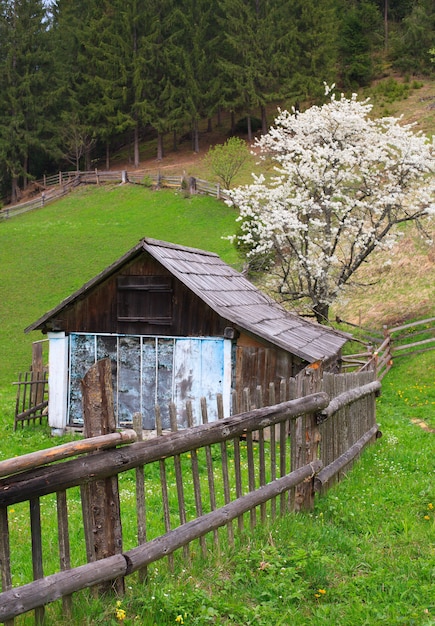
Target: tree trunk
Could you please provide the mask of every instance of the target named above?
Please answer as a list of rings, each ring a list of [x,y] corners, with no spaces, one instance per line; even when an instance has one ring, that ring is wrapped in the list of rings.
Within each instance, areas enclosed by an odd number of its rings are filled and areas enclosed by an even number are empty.
[[[106,170],[109,170],[110,168],[110,144],[108,139],[106,142]]]
[[[251,116],[249,113],[247,116],[247,126],[248,140],[251,144],[252,140],[252,131]]]
[[[160,132],[158,132],[157,137],[157,160],[160,161],[162,160],[164,155],[163,142],[164,134]]]
[[[20,195],[18,181],[18,177],[13,175],[11,183],[11,204],[14,204],[18,202],[20,198]]]
[[[177,132],[174,128],[173,133],[173,148],[174,152],[177,152],[178,150],[178,141]]]
[[[136,122],[136,124],[134,130],[134,166],[135,168],[139,167],[140,162],[139,149],[139,122]]]
[[[235,133],[235,112],[233,111],[231,111],[231,134],[234,135]]]
[[[199,134],[198,121],[196,118],[193,123],[193,150],[195,153],[199,153]]]
[[[23,173],[24,171],[23,180],[23,188],[24,192],[27,188],[28,186],[28,162],[29,160],[27,154],[24,158],[23,165]]]
[[[267,134],[268,131],[267,114],[265,106],[261,106],[261,110],[262,128],[262,132],[264,135]]]
[[[92,148],[91,146],[87,146],[85,152],[85,169],[86,171],[90,171],[91,167],[91,154]]]
[[[318,303],[313,306],[313,311],[315,316],[318,323],[323,324],[328,323],[329,315],[329,305],[321,303]]]

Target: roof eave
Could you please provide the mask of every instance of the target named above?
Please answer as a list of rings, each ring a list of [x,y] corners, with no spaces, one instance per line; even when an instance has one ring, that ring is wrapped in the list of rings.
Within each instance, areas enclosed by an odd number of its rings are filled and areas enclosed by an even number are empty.
[[[23,330],[26,334],[34,330],[44,330],[45,323],[51,318],[55,317],[60,311],[74,302],[86,293],[86,292],[105,280],[118,270],[118,268],[138,255],[143,249],[143,240],[141,240],[135,247],[130,250],[119,259],[109,266],[99,274],[87,282],[80,288],[62,301],[55,307],[46,313],[36,321]]]

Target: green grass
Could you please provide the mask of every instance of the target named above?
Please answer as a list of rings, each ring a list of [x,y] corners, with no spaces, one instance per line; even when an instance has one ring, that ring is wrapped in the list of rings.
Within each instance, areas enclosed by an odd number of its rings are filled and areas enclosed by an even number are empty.
[[[17,372],[28,369],[31,359],[31,342],[42,338],[40,333],[23,334],[25,328],[125,253],[143,237],[151,237],[216,252],[227,262],[237,266],[238,260],[235,248],[221,236],[232,234],[235,229],[235,212],[223,203],[204,196],[185,197],[181,194],[165,190],[154,192],[138,186],[83,187],[66,198],[47,207],[0,223],[0,285],[2,296],[0,304],[0,388],[17,379]]]
[[[116,608],[126,611],[125,626],[136,624],[237,625],[372,626],[435,626],[435,433],[424,430],[411,420],[424,420],[434,428],[435,398],[434,352],[420,355],[398,359],[383,382],[383,392],[378,401],[378,421],[384,437],[368,448],[342,482],[317,500],[313,513],[285,516],[238,539],[235,549],[226,546],[224,530],[220,552],[215,552],[208,540],[209,557],[203,561],[196,541],[191,567],[184,563],[181,550],[175,556],[175,571],[170,573],[164,560],[149,568],[148,584],[141,584],[136,575],[126,578],[126,595],[118,608],[114,597],[96,599],[87,591],[75,595],[72,619],[63,618],[60,601],[48,606],[46,624],[64,626],[68,624],[117,624]],[[24,336],[23,329],[147,235],[218,252],[227,262],[236,265],[239,260],[228,242],[220,237],[233,231],[235,214],[223,204],[207,198],[188,198],[168,192],[153,192],[136,187],[84,188],[56,204],[0,224],[1,325],[0,330],[0,459],[53,445],[47,426],[26,427],[13,433],[14,388],[11,384],[19,370],[28,367],[31,342],[40,336]],[[9,517],[17,543],[24,545],[29,537],[27,505],[18,505]],[[13,551],[12,559],[24,581],[30,579],[29,547]],[[53,527],[43,543],[49,559],[55,520],[49,501],[47,518],[53,520]],[[124,522],[127,542],[133,541],[134,511]],[[71,496],[71,517],[81,514],[77,497]],[[82,541],[80,529],[71,537],[74,551]],[[131,477],[126,474],[120,488],[131,492]],[[31,615],[19,617],[17,624],[32,624]],[[153,489],[152,481],[159,479],[150,475],[147,487]]]
[[[223,529],[220,551],[213,550],[210,537],[208,542],[209,554],[205,560],[201,557],[198,542],[192,544],[192,564],[185,564],[181,550],[175,554],[175,570],[171,573],[165,560],[150,566],[148,582],[143,585],[135,574],[126,579],[125,598],[107,597],[95,600],[88,591],[75,595],[72,620],[63,618],[60,602],[47,607],[47,625],[66,626],[70,623],[99,625],[116,624],[116,608],[125,611],[125,626],[136,624],[161,626],[182,623],[186,625],[232,625],[341,626],[433,626],[435,622],[435,466],[435,434],[425,431],[411,421],[418,406],[426,407],[426,415],[432,414],[435,404],[434,355],[428,354],[402,360],[391,370],[383,384],[383,393],[378,402],[378,420],[383,436],[364,451],[360,458],[339,484],[317,499],[313,512],[285,516],[249,532],[249,516],[245,516],[245,532],[242,537],[236,536],[236,547],[227,547]],[[426,389],[425,400],[410,400],[417,379],[422,388]],[[31,618],[22,616],[17,624],[31,624]]]

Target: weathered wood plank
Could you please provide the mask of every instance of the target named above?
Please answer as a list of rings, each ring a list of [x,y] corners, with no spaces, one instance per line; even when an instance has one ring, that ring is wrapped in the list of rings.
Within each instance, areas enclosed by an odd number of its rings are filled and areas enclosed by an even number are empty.
[[[2,591],[4,592],[12,588],[12,580],[10,564],[10,550],[9,529],[7,509],[6,507],[0,507],[0,567],[2,587]],[[5,626],[14,626],[14,619],[13,618],[4,621]]]
[[[10,545],[9,532],[8,513],[6,507],[0,507],[0,567],[2,586],[2,590],[5,591],[12,587],[12,581],[10,565]]]
[[[169,532],[171,528],[171,523],[168,491],[166,471],[165,459],[161,458],[159,460],[159,466],[161,489],[162,497],[163,515],[165,528],[165,532]],[[160,409],[157,405],[155,408],[156,423],[157,437],[162,437],[162,421]],[[173,571],[174,563],[172,553],[168,557],[168,564],[171,571]]]
[[[322,469],[317,475],[314,480],[314,488],[316,492],[321,491],[328,481],[351,462],[371,440],[377,436],[378,432],[378,427],[376,424],[362,436],[355,444],[339,457],[330,464]]]
[[[27,470],[35,469],[53,462],[88,453],[112,448],[124,444],[132,443],[137,440],[136,433],[132,430],[124,430],[122,431],[71,442],[54,447],[30,453],[9,459],[0,462],[0,477],[6,476]]]
[[[304,398],[300,398],[266,408],[256,409],[247,413],[198,426],[187,433],[183,431],[162,436],[152,440],[134,443],[125,448],[98,452],[83,459],[72,459],[52,467],[42,468],[23,473],[18,477],[10,477],[0,480],[0,507],[28,500],[32,496],[39,496],[86,483],[98,478],[105,478],[141,465],[172,456],[175,452],[181,454],[195,448],[237,438],[247,432],[279,423],[284,419],[292,419],[304,412],[319,412],[329,404],[329,398],[325,393],[321,392]]]
[[[176,454],[173,456],[177,493],[177,497],[179,512],[180,525],[186,524],[186,514],[184,490],[183,479],[183,475],[180,455]],[[176,409],[175,404],[171,402],[169,407],[171,428],[172,432],[178,432]],[[184,560],[188,563],[190,559],[189,547],[187,545],[183,547]]]
[[[145,484],[144,466],[140,464],[135,470],[136,509],[137,529],[138,545],[145,543],[147,539],[146,526]],[[138,412],[133,414],[133,428],[138,441],[143,441],[143,421],[142,414]],[[141,583],[147,579],[147,569],[146,567],[139,572],[139,576]]]
[[[87,539],[88,550],[91,545],[97,561],[122,552],[122,534],[118,478],[117,474],[101,478],[96,478],[89,483],[89,513],[91,517],[91,528],[92,536]],[[96,362],[87,372],[81,383],[83,402],[84,426],[84,433],[86,437],[100,436],[116,431],[116,424],[113,403],[112,376],[110,359],[106,358]],[[115,590],[119,594],[124,594],[124,582],[122,578],[113,580],[100,588],[101,593]]]
[[[191,467],[194,490],[195,506],[196,516],[200,518],[203,514],[200,477],[197,450],[193,449],[190,453],[191,457]],[[186,410],[188,427],[193,428],[194,423],[192,406],[192,402],[188,401],[186,404]],[[207,553],[206,544],[204,536],[200,536],[200,542],[201,552],[204,558]]]
[[[171,531],[165,535],[152,540],[123,554],[116,555],[75,568],[73,577],[70,571],[57,573],[19,588],[8,590],[0,595],[0,621],[11,619],[23,613],[85,588],[127,575],[169,554],[196,539],[201,535],[225,525],[230,519],[234,519],[244,513],[297,484],[311,475],[313,467],[306,466],[255,491],[244,496],[241,500],[232,502],[222,507]],[[323,465],[318,460],[314,465],[314,469],[317,473]]]
[[[270,448],[270,481],[273,482],[276,478],[276,426],[269,427],[270,436],[269,434]],[[269,383],[269,404],[275,404],[275,387],[274,383]],[[270,508],[271,506],[271,517],[273,521],[276,517],[276,498],[272,498]]]
[[[295,458],[291,458],[291,468],[294,470],[307,464],[313,464],[318,458],[320,435],[315,413],[306,413],[296,419],[296,449]],[[314,492],[312,480],[308,480],[296,487],[293,506],[295,511],[306,510],[311,510],[314,506]],[[319,389],[321,385],[321,367],[316,364],[316,367],[311,367],[305,371],[305,374],[301,380],[302,384],[302,394],[307,395]],[[313,474],[312,478],[314,478],[314,469]]]
[[[241,498],[205,515],[201,518],[193,520],[164,536],[151,541],[145,546],[140,546],[125,553],[130,565],[127,573],[132,573],[144,564],[150,563],[194,540],[201,534],[209,532],[227,524],[229,520],[234,519],[274,497],[302,482],[321,469],[322,464],[320,460],[301,468],[267,485],[245,495]]]
[[[225,441],[220,443],[222,476],[224,493],[224,501],[227,505],[231,500],[230,487],[227,444]],[[224,410],[222,393],[217,395],[217,407],[218,419],[224,419]],[[228,521],[227,528],[228,542],[230,546],[234,546],[234,534],[232,521]]]
[[[216,510],[216,494],[214,477],[212,453],[210,445],[205,445],[206,460],[207,474],[209,493],[210,505],[211,511]],[[208,425],[208,417],[206,400],[203,396],[200,401],[202,422],[204,425]],[[219,548],[219,539],[217,529],[213,529],[213,538],[215,547]]]
[[[40,508],[40,498],[33,498],[29,501],[30,511],[30,520],[32,543],[32,560],[33,576],[34,580],[42,579],[44,577],[43,568],[42,541],[41,519]],[[44,606],[35,607],[35,624],[42,624],[44,619],[45,611]]]
[[[83,589],[107,582],[116,577],[125,575],[127,568],[126,558],[122,555],[117,555],[75,568],[73,577],[70,570],[51,575],[18,588],[0,594],[0,621],[3,622],[31,610]]]
[[[381,384],[378,380],[365,384],[365,385],[344,391],[331,400],[327,407],[320,412],[325,418],[329,417],[344,407],[370,394],[378,394],[381,388]]]
[[[56,493],[57,503],[58,540],[59,549],[60,567],[61,572],[69,570],[71,566],[70,553],[70,547],[69,534],[68,519],[67,496],[65,491],[61,491]],[[69,595],[62,598],[63,612],[65,616],[70,617],[72,612],[72,596]]]

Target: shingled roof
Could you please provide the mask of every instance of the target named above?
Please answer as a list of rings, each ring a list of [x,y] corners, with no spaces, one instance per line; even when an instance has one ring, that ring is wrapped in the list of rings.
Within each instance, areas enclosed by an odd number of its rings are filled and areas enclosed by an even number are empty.
[[[288,351],[309,362],[326,359],[336,354],[348,339],[349,335],[304,319],[297,315],[289,312],[276,302],[258,289],[241,274],[222,261],[217,254],[162,241],[145,238],[117,261],[27,328],[25,332],[38,329],[42,330],[49,319],[57,316],[61,310],[83,296],[93,288],[143,252],[147,252],[219,315],[239,330],[244,330]]]

